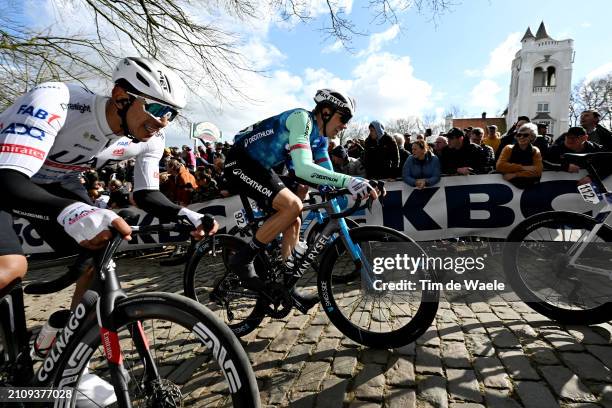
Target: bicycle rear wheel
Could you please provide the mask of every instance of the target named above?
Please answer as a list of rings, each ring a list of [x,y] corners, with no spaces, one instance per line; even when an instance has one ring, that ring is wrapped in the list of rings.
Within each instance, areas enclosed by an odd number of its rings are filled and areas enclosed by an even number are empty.
[[[325,252],[319,272],[318,285],[319,294],[323,307],[331,322],[344,334],[356,342],[371,347],[384,349],[398,347],[411,343],[426,331],[435,317],[438,307],[439,291],[429,287],[424,290],[386,291],[372,290],[361,271],[361,267],[353,261],[340,238]],[[354,243],[360,247],[363,255],[369,263],[373,264],[375,257],[391,247],[390,243],[397,243],[403,246],[410,246],[414,252],[411,256],[423,256],[423,250],[407,236],[389,228],[376,226],[366,226],[350,229],[350,236]],[[427,271],[420,271],[414,276],[421,279],[437,280],[434,274]],[[393,270],[384,276],[388,280],[393,279]]]
[[[582,239],[597,225],[597,221],[591,217],[578,213],[561,211],[538,213],[526,219],[517,225],[509,235],[503,253],[504,270],[509,283],[518,296],[534,310],[551,319],[567,324],[593,324],[605,322],[612,318],[612,282],[609,277],[612,272],[611,264],[612,254],[612,229],[604,224],[593,240],[576,261],[576,267],[568,266],[572,255],[571,248]],[[587,268],[596,268],[609,273],[595,273]]]
[[[184,274],[184,294],[207,307],[226,323],[236,336],[244,336],[257,328],[265,316],[265,311],[258,299],[247,297],[248,292],[241,287],[239,277],[227,268],[228,259],[246,243],[238,237],[222,234],[218,234],[212,238],[201,243],[196,249],[186,266]],[[256,259],[256,268],[259,272],[261,267]],[[215,248],[213,253],[212,239],[215,239]]]
[[[193,301],[182,296],[165,293],[146,293],[118,301],[113,316],[119,328],[117,332],[119,339],[128,381],[128,391],[134,407],[173,407],[177,406],[204,407],[260,407],[260,399],[256,379],[247,356],[240,343],[228,328],[210,311]],[[73,406],[80,392],[76,389],[85,368],[89,365],[89,372],[111,383],[110,373],[100,338],[100,332],[96,320],[91,319],[84,330],[79,330],[60,362],[54,384],[58,388],[76,387],[72,400],[65,400],[64,406]],[[145,378],[145,367],[133,341],[131,331],[136,329],[140,323],[148,343],[148,348],[159,373],[159,378]]]

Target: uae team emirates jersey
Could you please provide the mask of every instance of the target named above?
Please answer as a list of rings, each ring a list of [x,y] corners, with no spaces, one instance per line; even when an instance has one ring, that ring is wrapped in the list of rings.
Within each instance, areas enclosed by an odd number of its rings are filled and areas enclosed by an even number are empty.
[[[162,156],[165,143],[163,132],[158,133],[145,142],[134,143],[131,139],[115,135],[111,130],[106,119],[105,109],[108,98],[97,95],[79,85],[71,85],[58,82],[49,82],[41,84],[15,101],[15,103],[0,114],[0,168],[15,170],[25,174],[38,184],[55,183],[70,184],[77,180],[79,173],[91,168],[99,168],[109,163],[121,161],[134,157],[136,161],[134,173],[134,190],[159,189],[159,161]]]

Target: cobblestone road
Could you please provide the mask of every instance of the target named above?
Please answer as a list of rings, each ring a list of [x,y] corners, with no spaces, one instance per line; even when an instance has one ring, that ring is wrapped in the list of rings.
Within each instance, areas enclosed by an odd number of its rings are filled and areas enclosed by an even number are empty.
[[[494,407],[612,407],[612,327],[609,323],[590,327],[567,327],[559,325],[534,312],[522,303],[497,301],[466,304],[442,302],[435,322],[424,336],[414,344],[395,350],[373,350],[362,347],[347,339],[331,325],[320,308],[311,311],[309,315],[294,314],[282,320],[265,319],[261,327],[243,339],[259,381],[263,404],[270,406],[312,407],[445,407],[462,408],[487,406]],[[161,267],[155,259],[131,259],[118,260],[120,276],[129,292],[152,291],[182,292],[182,266]],[[26,312],[30,326],[40,326],[54,310],[69,306],[72,287],[52,296],[26,296]],[[28,279],[41,279],[64,269],[56,268],[44,272],[35,270],[29,273]]]

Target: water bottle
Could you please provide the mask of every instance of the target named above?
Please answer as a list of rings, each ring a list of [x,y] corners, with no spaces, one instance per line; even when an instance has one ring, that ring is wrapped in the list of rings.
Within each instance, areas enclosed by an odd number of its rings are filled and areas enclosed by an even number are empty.
[[[292,270],[299,261],[304,255],[308,248],[306,242],[302,241],[297,241],[296,245],[287,259],[285,263],[287,270]]]
[[[35,342],[34,343],[34,353],[41,358],[45,358],[55,342],[58,331],[64,327],[68,321],[70,314],[70,310],[60,310],[53,313],[45,323],[38,334]]]

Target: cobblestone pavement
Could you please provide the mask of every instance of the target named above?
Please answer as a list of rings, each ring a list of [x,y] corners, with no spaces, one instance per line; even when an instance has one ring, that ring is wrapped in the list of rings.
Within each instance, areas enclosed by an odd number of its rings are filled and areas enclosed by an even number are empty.
[[[534,312],[522,303],[497,301],[466,304],[441,302],[435,323],[416,343],[395,350],[373,350],[362,347],[346,338],[330,324],[324,312],[318,307],[306,315],[294,314],[282,320],[265,319],[261,327],[242,339],[259,380],[262,402],[268,406],[315,407],[445,407],[462,408],[487,406],[494,407],[612,407],[612,325],[604,324],[588,327],[577,326],[569,327],[561,326]],[[160,267],[157,259],[119,259],[118,270],[127,292],[158,291],[182,292],[182,266]],[[54,310],[69,306],[73,287],[51,296],[26,296],[26,311],[30,326],[40,326]],[[30,271],[28,279],[41,279],[64,269],[54,268],[46,271]]]

